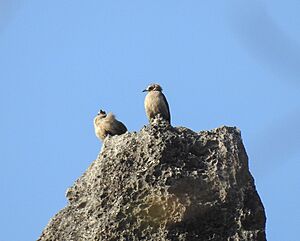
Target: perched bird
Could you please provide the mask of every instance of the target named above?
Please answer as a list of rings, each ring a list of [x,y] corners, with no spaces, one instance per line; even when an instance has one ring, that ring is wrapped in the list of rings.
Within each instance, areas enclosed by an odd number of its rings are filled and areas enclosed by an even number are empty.
[[[94,119],[94,127],[96,136],[102,141],[109,135],[113,136],[114,135],[120,135],[126,132],[127,130],[126,126],[121,122],[117,120],[116,120],[115,116],[111,113],[106,114],[106,112],[102,110],[100,110],[97,115]]]
[[[167,120],[170,125],[171,121],[170,112],[168,103],[166,99],[166,98],[162,92],[162,87],[158,84],[151,84],[142,92],[148,92],[145,98],[144,104],[146,113],[150,123],[152,119],[159,114],[161,115],[163,119]]]

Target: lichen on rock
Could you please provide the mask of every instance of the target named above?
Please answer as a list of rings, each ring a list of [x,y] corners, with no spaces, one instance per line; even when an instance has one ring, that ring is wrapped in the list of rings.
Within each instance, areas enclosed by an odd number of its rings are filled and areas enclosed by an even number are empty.
[[[140,240],[155,241],[180,240],[249,241],[265,241],[265,215],[263,206],[255,188],[254,181],[249,171],[247,155],[244,148],[239,129],[232,127],[223,127],[197,133],[183,127],[173,127],[161,119],[157,119],[150,125],[146,126],[138,133],[130,133],[106,138],[101,151],[97,158],[86,171],[66,193],[69,203],[66,207],[53,217],[38,240],[43,241],[65,240],[70,241],[93,240],[97,241],[122,240]]]

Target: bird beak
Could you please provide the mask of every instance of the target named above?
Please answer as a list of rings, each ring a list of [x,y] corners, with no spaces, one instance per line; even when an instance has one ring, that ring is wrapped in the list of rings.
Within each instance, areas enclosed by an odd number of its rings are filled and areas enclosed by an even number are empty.
[[[147,92],[147,89],[145,89],[141,92]]]

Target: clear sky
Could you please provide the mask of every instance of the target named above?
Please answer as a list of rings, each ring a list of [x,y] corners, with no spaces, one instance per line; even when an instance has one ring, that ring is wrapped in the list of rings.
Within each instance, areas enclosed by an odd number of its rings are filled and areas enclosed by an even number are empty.
[[[52,216],[67,204],[65,191],[87,168],[97,156],[102,145],[94,135],[92,119],[100,108],[114,112],[127,126],[130,131],[139,131],[147,122],[143,107],[144,95],[141,91],[151,82],[160,83],[169,102],[174,126],[185,126],[197,131],[215,128],[222,125],[236,126],[240,128],[249,158],[250,168],[267,213],[267,238],[272,241],[299,241],[300,211],[299,207],[300,191],[300,28],[300,0],[294,0],[221,0],[217,1],[191,0],[100,1],[96,0],[0,0],[0,105],[1,109],[0,130],[1,167],[0,184],[1,230],[0,241],[28,241],[37,239]]]

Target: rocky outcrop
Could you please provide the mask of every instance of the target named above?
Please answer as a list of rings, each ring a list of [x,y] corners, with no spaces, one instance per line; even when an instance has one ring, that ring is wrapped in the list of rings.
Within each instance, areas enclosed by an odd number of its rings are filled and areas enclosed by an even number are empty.
[[[141,240],[151,241],[180,240],[211,240],[218,241],[257,240],[261,241],[265,240],[265,215],[263,206],[254,186],[254,181],[248,169],[248,161],[239,130],[232,127],[222,127],[209,131],[203,131],[196,133],[184,127],[173,128],[162,120],[158,119],[154,124],[146,126],[139,133],[127,133],[123,135],[106,138],[99,156],[67,192],[69,203],[64,209],[54,216],[38,240],[43,241],[68,241],[95,240],[99,241],[120,240],[128,241]]]

